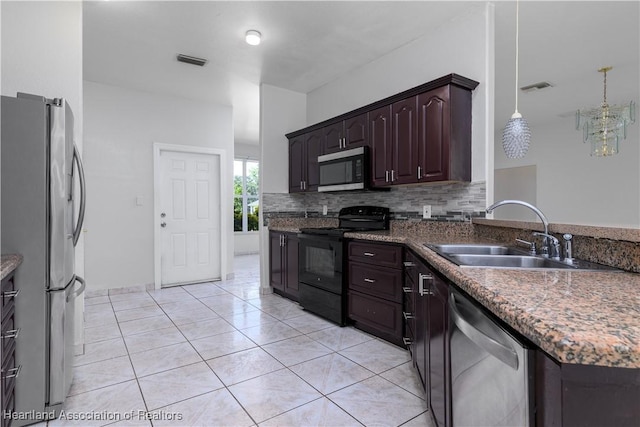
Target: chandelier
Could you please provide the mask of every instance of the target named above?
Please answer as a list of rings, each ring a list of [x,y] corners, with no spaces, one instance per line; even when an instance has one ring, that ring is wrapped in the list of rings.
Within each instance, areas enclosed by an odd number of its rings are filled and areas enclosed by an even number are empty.
[[[635,123],[635,104],[632,100],[628,105],[609,105],[607,102],[607,74],[613,67],[610,66],[601,68],[597,71],[604,74],[604,91],[603,102],[599,107],[576,111],[576,130],[583,129],[583,143],[591,143],[591,156],[597,156],[599,157],[610,156],[618,153],[618,145],[620,138],[626,139],[627,134],[626,129],[628,124]]]

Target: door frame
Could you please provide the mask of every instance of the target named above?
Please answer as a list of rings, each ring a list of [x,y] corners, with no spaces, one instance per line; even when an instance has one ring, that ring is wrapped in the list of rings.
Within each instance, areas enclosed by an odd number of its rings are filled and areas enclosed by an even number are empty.
[[[229,211],[227,190],[225,192],[226,184],[226,150],[222,149],[205,147],[153,142],[154,191],[154,208],[153,213],[154,235],[154,285],[155,289],[161,289],[161,259],[162,251],[161,244],[160,215],[161,211],[160,202],[160,192],[161,170],[160,157],[162,152],[174,152],[191,154],[212,155],[219,157],[220,164],[218,181],[219,183],[220,205],[219,225],[220,229],[220,268],[221,280],[227,276],[227,231],[225,227],[227,215],[225,213]]]

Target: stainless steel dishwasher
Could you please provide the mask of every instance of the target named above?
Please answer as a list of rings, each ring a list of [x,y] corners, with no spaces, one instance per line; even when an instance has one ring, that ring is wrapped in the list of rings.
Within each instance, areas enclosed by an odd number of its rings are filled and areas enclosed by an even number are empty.
[[[454,427],[474,426],[494,426],[517,427],[534,425],[533,351],[518,339],[508,332],[484,312],[477,304],[457,291],[452,289],[449,299],[451,335],[450,340],[452,395],[452,423]]]

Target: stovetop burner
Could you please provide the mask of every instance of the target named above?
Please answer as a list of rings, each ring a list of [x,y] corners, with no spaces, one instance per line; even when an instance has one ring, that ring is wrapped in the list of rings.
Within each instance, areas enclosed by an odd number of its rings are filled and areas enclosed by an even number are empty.
[[[340,236],[347,232],[360,231],[387,230],[389,227],[389,208],[372,206],[354,206],[341,209],[338,216],[339,222],[339,227],[303,228],[299,232],[306,234]]]

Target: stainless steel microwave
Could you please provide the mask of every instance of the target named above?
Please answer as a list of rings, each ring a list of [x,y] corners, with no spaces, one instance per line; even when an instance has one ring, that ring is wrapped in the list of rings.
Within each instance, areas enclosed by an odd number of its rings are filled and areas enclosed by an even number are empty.
[[[360,147],[356,148],[319,156],[318,158],[319,174],[319,192],[355,190],[363,190],[368,188],[369,178],[368,147]]]

